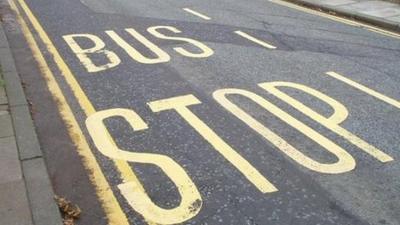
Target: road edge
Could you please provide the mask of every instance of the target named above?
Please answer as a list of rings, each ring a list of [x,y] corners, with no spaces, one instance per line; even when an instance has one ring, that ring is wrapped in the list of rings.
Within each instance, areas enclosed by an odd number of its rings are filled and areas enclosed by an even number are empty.
[[[17,145],[20,164],[23,178],[26,188],[32,219],[34,225],[62,225],[62,218],[54,199],[54,192],[50,181],[43,154],[37,136],[31,115],[28,102],[26,99],[22,83],[16,68],[13,55],[10,48],[7,37],[4,31],[3,22],[0,22],[0,46],[2,46],[0,53],[0,63],[4,79],[6,83],[5,91],[8,98],[10,112]]]
[[[396,32],[400,33],[400,24],[382,18],[371,16],[353,11],[339,8],[338,7],[321,4],[304,0],[282,0],[284,1],[309,8],[315,10],[320,11],[338,16],[342,16],[362,22],[385,29]]]

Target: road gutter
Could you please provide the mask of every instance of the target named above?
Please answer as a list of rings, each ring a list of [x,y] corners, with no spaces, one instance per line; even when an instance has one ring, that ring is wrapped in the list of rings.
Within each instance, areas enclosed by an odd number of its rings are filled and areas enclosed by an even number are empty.
[[[12,141],[11,145],[16,146],[16,148],[11,148],[8,146],[0,146],[9,151],[12,159],[8,166],[13,167],[11,170],[16,172],[2,175],[9,176],[10,183],[21,183],[18,189],[13,188],[9,188],[10,195],[3,192],[0,195],[2,200],[0,203],[0,224],[39,225],[61,225],[62,221],[60,213],[54,199],[54,194],[45,163],[30,113],[29,106],[25,96],[21,81],[16,68],[13,56],[10,49],[8,41],[3,28],[3,24],[0,22],[0,61],[2,73],[5,85],[6,102],[5,107],[10,115],[9,122],[10,128],[10,137]],[[7,161],[7,155],[3,156],[4,152],[0,152],[0,157],[4,157]],[[0,169],[10,169],[1,167],[6,165],[0,164]],[[11,204],[18,201],[18,204]]]

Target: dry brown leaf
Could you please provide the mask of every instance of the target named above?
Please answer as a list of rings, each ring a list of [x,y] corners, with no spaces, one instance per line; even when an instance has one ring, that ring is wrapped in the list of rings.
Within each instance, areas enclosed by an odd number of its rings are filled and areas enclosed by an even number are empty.
[[[79,218],[80,214],[81,214],[81,210],[77,205],[72,203],[64,198],[57,196],[54,197],[56,201],[60,211],[61,211],[64,218],[63,222],[64,224],[65,225],[75,225],[74,220]]]

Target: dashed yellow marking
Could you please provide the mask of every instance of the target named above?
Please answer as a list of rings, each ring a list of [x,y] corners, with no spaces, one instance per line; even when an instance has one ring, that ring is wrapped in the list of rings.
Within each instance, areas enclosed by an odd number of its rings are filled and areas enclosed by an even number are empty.
[[[327,13],[314,10],[301,6],[291,3],[279,0],[268,0],[271,2],[288,7],[294,9],[311,14],[323,17],[328,18],[335,21],[347,24],[348,25],[360,27],[376,33],[395,38],[400,39],[400,34],[382,29],[371,25],[348,19],[337,16],[331,15]]]
[[[269,49],[276,49],[276,47],[270,44],[251,36],[248,34],[242,31],[239,30],[234,32],[237,34],[245,38],[262,46]]]
[[[35,59],[40,66],[41,71],[46,80],[49,91],[52,93],[53,97],[58,104],[58,108],[61,116],[68,129],[70,136],[76,147],[78,152],[83,159],[85,168],[90,171],[89,176],[91,181],[95,186],[97,195],[105,211],[110,224],[117,225],[129,225],[126,217],[118,203],[105,177],[92,152],[72,111],[65,98],[65,97],[47,63],[26,23],[22,17],[19,10],[13,1],[9,0],[9,3],[11,7],[16,13],[25,37],[30,47]],[[25,11],[27,7],[23,1],[19,2]],[[27,16],[31,17],[34,15],[28,10]],[[35,21],[31,21],[33,25]]]
[[[378,92],[363,85],[356,82],[337,73],[333,72],[327,72],[326,74],[349,85],[372,96],[378,99],[396,107],[400,109],[400,102],[396,100]]]
[[[183,8],[183,10],[194,15],[199,17],[205,20],[211,20],[211,18],[203,14],[189,8]]]

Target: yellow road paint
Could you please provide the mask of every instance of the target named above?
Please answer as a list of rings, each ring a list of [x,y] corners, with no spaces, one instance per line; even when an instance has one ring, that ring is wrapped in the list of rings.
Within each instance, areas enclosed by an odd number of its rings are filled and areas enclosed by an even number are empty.
[[[396,107],[400,109],[400,101],[398,101],[385,95],[378,92],[369,88],[350,79],[344,76],[334,72],[327,72],[326,74],[332,77],[349,85],[372,96],[391,105]]]
[[[201,197],[195,185],[182,167],[169,157],[157,154],[130,152],[118,148],[102,121],[106,118],[117,116],[122,116],[136,130],[142,130],[147,129],[147,125],[133,110],[119,109],[106,110],[97,112],[80,86],[78,82],[39,22],[26,4],[24,0],[16,0],[30,21],[34,29],[48,50],[52,55],[55,62],[71,89],[80,106],[88,117],[86,124],[89,132],[100,152],[112,159],[123,180],[122,184],[118,185],[119,190],[133,209],[142,214],[149,224],[171,224],[184,222],[197,214],[201,208]],[[238,89],[222,89],[214,92],[214,97],[221,105],[271,142],[291,158],[307,168],[324,173],[341,173],[352,170],[355,166],[355,162],[351,155],[331,141],[291,116],[263,98],[251,92]],[[46,80],[49,89],[58,105],[60,113],[68,128],[69,133],[79,153],[92,181],[96,188],[96,192],[105,211],[110,224],[115,225],[128,225],[129,223],[110,187],[66,99],[27,25],[14,2],[9,0],[11,6],[16,12],[25,36]],[[188,108],[188,106],[202,103],[192,95],[188,95],[147,103],[154,112],[173,109],[207,141],[263,193],[278,191],[276,187],[271,183],[255,168],[224,141],[219,136]],[[241,109],[225,98],[226,94],[237,94],[247,97],[260,105],[325,148],[338,158],[337,162],[329,164],[319,163],[303,154]],[[340,135],[383,162],[393,160],[391,157],[365,142],[338,125],[347,118],[347,111],[345,107],[333,99],[314,90],[296,86],[292,87],[302,90],[328,103],[335,111],[333,115],[326,118],[308,108],[301,103],[275,88],[275,86],[286,86],[280,83],[269,86],[259,85]],[[128,162],[143,163],[156,165],[167,175],[176,186],[182,198],[179,206],[172,209],[159,208],[150,198]],[[93,53],[104,53],[110,61],[109,66],[117,66],[121,60],[112,52],[104,49],[105,45],[101,40],[87,34],[80,34],[80,37],[90,38],[95,44],[94,48],[86,49],[80,48],[74,39],[78,35],[66,35],[64,38],[81,61],[91,73],[102,70],[105,66],[96,66],[86,55]],[[158,57],[151,59],[143,56],[113,31],[105,32],[134,59],[142,63],[153,63],[166,62],[170,60],[170,56],[133,29],[125,30],[155,53]],[[181,33],[177,28],[166,26],[155,26],[147,30],[155,36],[162,39],[186,41],[201,49],[203,53],[192,53],[180,47],[173,48],[179,53],[189,57],[207,57],[213,54],[212,50],[203,44],[192,39],[166,36],[158,32],[157,29],[166,29],[176,33]],[[399,102],[332,72],[327,74],[394,106],[399,107]],[[241,31],[235,33],[267,48],[272,49],[276,47],[255,38]]]
[[[387,36],[389,36],[395,38],[400,39],[400,35],[396,33],[388,31],[381,29],[368,27],[367,29],[366,27],[367,30],[377,33]]]
[[[150,102],[148,104],[152,111],[157,112],[173,109],[201,135],[206,140],[222,155],[232,164],[252,183],[263,193],[274,192],[278,191],[276,187],[272,184],[255,168],[245,159],[240,155],[223,140],[209,127],[187,107],[201,103],[194,95],[186,95]]]
[[[184,222],[195,216],[200,211],[202,202],[200,194],[195,185],[182,167],[169,157],[164,155],[148,153],[127,151],[118,148],[112,140],[108,137],[109,133],[103,121],[106,119],[114,117],[120,117],[125,119],[135,131],[148,129],[148,126],[138,114],[132,110],[124,109],[110,109],[97,112],[88,117],[86,121],[86,125],[91,136],[96,146],[100,152],[110,158],[137,163],[151,164],[157,166],[167,175],[177,188],[181,197],[181,201],[178,207],[170,209],[163,209],[154,204],[149,196],[141,188],[137,188],[134,182],[128,182],[118,185],[122,194],[133,208],[147,219],[160,224],[176,224]]]
[[[120,64],[121,61],[119,57],[113,52],[104,48],[105,44],[100,38],[94,35],[88,34],[72,34],[70,35],[64,35],[63,37],[66,42],[77,56],[79,60],[80,60],[82,64],[90,73],[102,71],[107,69],[112,68]],[[88,56],[90,54],[101,54],[105,55],[109,62],[103,65],[98,65],[100,66],[95,65],[92,61]],[[79,45],[75,40],[75,38],[84,38],[90,40],[94,45],[93,47],[86,49],[82,49]]]
[[[55,62],[74,94],[80,106],[84,111],[87,116],[93,115],[96,111],[86,95],[85,94],[69,68],[48,36],[40,24],[27,5],[24,0],[18,0],[19,4],[29,19],[33,27],[38,34],[40,38],[46,46],[48,51],[52,54]],[[117,202],[113,202],[108,196],[103,196],[103,192],[98,192],[100,200],[109,220],[111,225],[123,225],[128,224],[125,216]],[[113,160],[113,161],[121,175],[121,176],[126,183],[130,182],[135,185],[136,189],[141,189],[144,193],[145,191],[141,183],[127,162],[123,160]],[[86,166],[89,167],[89,171],[96,170],[95,165],[99,166],[93,157],[94,161],[88,162],[84,161]],[[104,184],[108,181],[104,180],[105,183],[95,183],[96,186],[102,189],[111,190]],[[78,139],[84,141],[84,137]],[[153,224],[150,220],[149,225]],[[38,48],[37,51],[41,52]]]
[[[266,83],[260,83],[259,86],[279,98],[317,122],[339,135],[346,139],[351,143],[355,145],[361,149],[375,158],[382,162],[388,162],[393,160],[393,158],[360,138],[347,130],[338,125],[345,120],[348,115],[348,111],[345,106],[340,103],[332,98],[314,89],[308,87],[304,85],[288,82],[268,82]],[[278,89],[276,87],[288,87],[296,89],[302,91],[315,97],[323,101],[329,105],[334,109],[334,114],[328,118],[321,115],[297,100],[286,94]]]
[[[356,164],[353,157],[345,150],[333,142],[279,108],[262,97],[252,92],[240,89],[221,89],[214,92],[213,95],[214,99],[222,106],[274,145],[286,155],[301,165],[311,170],[316,171],[321,173],[334,174],[342,173],[350,171],[354,169]],[[253,101],[280,119],[308,137],[337,157],[337,161],[334,163],[320,163],[307,156],[288,143],[288,142],[258,121],[239,107],[226,98],[227,95],[237,95],[245,97]]]
[[[272,45],[258,39],[254,37],[253,37],[246,33],[242,31],[238,31],[240,30],[234,32],[237,34],[245,38],[262,46],[269,49],[276,49],[276,47]]]
[[[175,33],[181,33],[181,31],[174,27],[170,26],[155,26],[147,28],[147,31],[157,38],[168,40],[172,40],[183,41],[191,44],[195,46],[201,50],[201,52],[199,53],[193,53],[188,51],[181,47],[175,47],[173,48],[174,50],[182,55],[189,57],[196,58],[205,58],[210,56],[214,53],[213,50],[208,47],[202,43],[198,41],[192,39],[180,37],[175,37],[167,36],[163,34],[158,31],[160,29],[165,29]]]
[[[194,15],[199,17],[205,20],[211,20],[211,18],[203,14],[193,10],[189,8],[183,8],[183,10]]]
[[[56,80],[47,63],[26,23],[22,17],[19,10],[12,0],[9,0],[11,8],[16,12],[18,20],[35,59],[40,66],[41,72],[45,79],[49,90],[51,92],[54,99],[57,104],[60,114],[64,122],[67,126],[68,132],[79,154],[82,158],[83,163],[85,167],[91,173],[88,173],[91,181],[95,187],[97,195],[102,206],[105,211],[109,223],[113,225],[129,225],[126,217],[118,203],[100,167],[97,162],[95,157],[91,151],[82,131]]]
[[[141,63],[146,64],[152,64],[168,62],[170,60],[170,56],[164,51],[151,42],[146,38],[138,32],[132,28],[127,28],[129,29],[125,29],[125,30],[144,45],[156,55],[158,57],[152,59],[144,56],[138,51],[129,44],[123,39],[115,32],[111,30],[107,31],[105,31],[120,47],[122,47],[131,58]]]
[[[374,26],[344,18],[337,16],[332,15],[327,13],[314,10],[308,8],[284,1],[280,0],[268,0],[271,2],[288,7],[294,9],[311,14],[323,17],[339,22],[344,23],[348,25],[360,27],[376,33],[395,38],[400,39],[400,34],[382,29]]]

